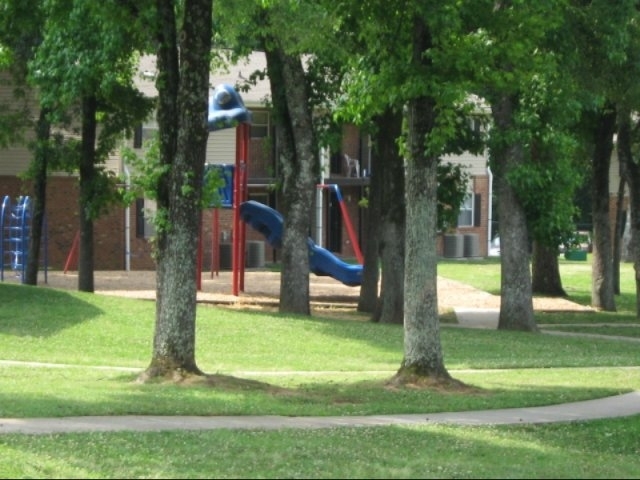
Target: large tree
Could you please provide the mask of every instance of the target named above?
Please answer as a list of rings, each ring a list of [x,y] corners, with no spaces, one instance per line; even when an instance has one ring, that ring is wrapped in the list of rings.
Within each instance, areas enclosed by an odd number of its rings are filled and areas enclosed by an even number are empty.
[[[43,233],[46,204],[46,183],[48,168],[53,162],[52,156],[54,151],[51,147],[51,129],[47,108],[41,108],[34,126],[30,120],[36,113],[31,111],[29,99],[34,95],[28,86],[29,64],[41,39],[40,33],[44,25],[43,6],[41,0],[5,0],[2,5],[3,14],[0,20],[0,43],[5,54],[4,62],[0,61],[0,66],[12,72],[16,85],[14,100],[21,98],[26,101],[17,113],[13,108],[3,107],[3,117],[7,118],[7,122],[0,122],[6,128],[0,128],[5,135],[0,134],[0,138],[6,138],[9,132],[12,142],[24,142],[23,131],[31,127],[35,132],[35,139],[30,144],[34,155],[26,176],[33,181],[32,216],[26,270],[24,283],[36,286],[40,260],[41,241]]]
[[[288,53],[278,40],[271,40],[265,48],[273,102],[280,129],[277,135],[282,141],[278,143],[284,148],[278,153],[278,160],[282,174],[282,192],[284,220],[282,247],[282,267],[279,310],[283,312],[310,314],[309,291],[309,262],[308,249],[309,221],[311,217],[314,194],[314,187],[317,181],[317,149],[313,133],[313,124],[307,88],[307,81],[300,55],[296,53]]]
[[[89,292],[94,291],[94,251],[93,222],[117,200],[116,179],[103,165],[125,132],[129,131],[147,115],[151,105],[133,85],[133,75],[135,63],[133,52],[137,44],[138,32],[130,27],[130,12],[117,7],[117,2],[110,0],[99,3],[60,0],[46,3],[46,21],[42,31],[42,40],[30,65],[32,78],[38,88],[41,107],[48,116],[39,122],[43,131],[47,128],[45,122],[52,122],[79,136],[77,163],[70,165],[79,175],[79,219],[80,243],[78,289]],[[46,168],[39,168],[39,183]]]
[[[378,304],[373,313],[373,321],[403,324],[404,317],[405,236],[406,222],[404,162],[398,144],[402,131],[402,112],[389,107],[382,113],[374,118],[376,129],[374,156],[378,157],[373,175],[381,179],[379,190],[372,190],[372,195],[377,195],[380,206],[380,215],[375,222],[379,231],[378,246],[382,272]],[[377,259],[369,265],[377,268]]]
[[[552,0],[541,2],[529,2],[517,0],[498,2],[470,2],[468,23],[475,26],[476,46],[483,65],[474,72],[475,91],[490,104],[493,123],[490,134],[490,164],[495,177],[500,222],[501,262],[501,304],[498,328],[531,331],[537,330],[533,313],[532,286],[530,267],[530,241],[536,237],[543,244],[551,246],[560,235],[551,229],[543,233],[541,216],[535,212],[535,196],[542,196],[553,203],[552,192],[544,188],[543,182],[536,186],[536,176],[540,179],[552,177],[549,165],[535,148],[541,148],[545,152],[550,150],[547,138],[553,130],[547,127],[541,116],[548,107],[543,100],[548,96],[558,61],[552,48],[550,39],[561,31],[564,0]]]
[[[405,236],[404,359],[393,381],[402,384],[413,382],[448,383],[452,380],[446,368],[440,340],[437,295],[437,267],[436,238],[438,219],[438,168],[442,155],[460,151],[461,143],[457,141],[468,133],[468,122],[462,121],[475,106],[469,103],[463,73],[471,58],[465,54],[467,37],[460,28],[460,10],[453,5],[428,3],[417,7],[410,12],[409,45],[406,70],[398,72],[406,81],[404,86],[409,93],[407,97],[407,128],[405,182],[406,227]],[[401,66],[393,64],[396,69]]]
[[[201,375],[195,359],[195,330],[197,283],[197,244],[208,134],[207,117],[209,86],[209,64],[212,34],[212,0],[187,0],[180,2],[169,0],[157,0],[150,27],[155,34],[158,75],[156,82],[158,93],[157,118],[159,129],[159,159],[162,173],[156,186],[158,214],[157,248],[156,317],[152,357],[149,365],[140,380],[158,377],[180,379],[190,375]]]
[[[583,112],[580,128],[576,131],[591,162],[591,187],[593,234],[592,277],[591,303],[595,308],[615,312],[615,290],[613,240],[610,216],[610,200],[609,171],[620,110],[628,112],[629,105],[625,99],[630,85],[637,82],[636,68],[637,58],[633,45],[637,42],[638,4],[636,0],[619,1],[614,9],[607,0],[593,0],[588,2],[572,1],[562,45],[566,45],[565,65],[567,71],[580,87]]]
[[[268,77],[271,88],[271,104],[275,126],[277,174],[284,221],[281,253],[282,267],[279,311],[308,315],[310,311],[309,278],[309,254],[308,243],[315,187],[319,177],[319,128],[324,124],[320,106],[326,102],[331,89],[325,85],[328,79],[321,66],[325,53],[331,50],[331,44],[322,40],[331,29],[332,18],[317,2],[303,3],[280,0],[258,3],[249,0],[216,5],[216,18],[225,47],[232,47],[240,57],[257,48],[265,52],[267,63],[266,71],[254,73],[261,77]],[[242,17],[247,24],[238,24],[237,17]]]
[[[617,87],[615,91],[617,136],[616,148],[619,164],[620,178],[616,210],[616,224],[613,254],[614,271],[614,291],[619,294],[619,268],[623,213],[623,197],[627,189],[629,197],[626,231],[630,233],[629,260],[634,263],[636,291],[636,314],[640,317],[640,162],[640,123],[637,118],[640,107],[640,88],[637,81],[640,67],[637,61],[640,50],[640,41],[638,19],[640,12],[635,9],[629,11],[621,27],[631,33],[626,37],[623,60],[617,66],[614,73]]]
[[[407,45],[411,40],[405,27],[412,17],[410,12],[378,2],[352,4],[345,2],[337,6],[341,26],[340,37],[353,53],[344,57],[344,80],[338,108],[338,117],[355,124],[371,135],[373,168],[369,196],[369,234],[366,248],[376,249],[377,255],[365,256],[365,273],[377,278],[378,268],[381,275],[379,298],[371,319],[386,323],[404,323],[405,236],[406,227],[405,198],[405,162],[407,127],[403,113],[408,97],[406,93],[414,88],[410,81],[420,84],[422,80],[402,76],[396,62],[406,64],[406,57],[399,56],[398,51],[407,54]],[[440,156],[445,153],[460,153],[467,149],[476,152],[479,144],[471,140],[474,136],[467,131],[454,133],[452,139],[437,155],[437,229],[442,230],[455,225],[460,205],[467,193],[466,177],[458,167],[442,162]],[[447,109],[458,125],[466,125],[470,123],[464,108],[457,111],[448,104]],[[378,282],[362,285],[360,303],[378,293]]]

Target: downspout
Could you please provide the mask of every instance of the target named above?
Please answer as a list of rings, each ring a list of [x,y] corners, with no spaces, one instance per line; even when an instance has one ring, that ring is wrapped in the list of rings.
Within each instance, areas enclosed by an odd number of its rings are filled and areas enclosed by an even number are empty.
[[[316,190],[316,213],[315,217],[316,223],[315,232],[316,230],[315,239],[315,243],[319,246],[323,247],[323,222],[324,218],[323,199],[324,198],[322,185],[325,183],[325,167],[327,164],[328,150],[323,147],[320,152],[319,160],[320,162],[320,173],[319,186]]]
[[[487,199],[488,209],[487,222],[488,220],[487,233],[487,255],[488,257],[491,251],[492,235],[492,202],[493,196],[492,192],[493,188],[493,175],[490,166],[487,165],[487,171],[489,184],[488,185],[488,194],[489,198]]]
[[[128,273],[130,271],[131,255],[130,220],[130,206],[128,203],[125,212],[125,269]],[[126,178],[126,186],[127,192],[130,188],[130,172],[126,164],[124,166],[124,170]]]

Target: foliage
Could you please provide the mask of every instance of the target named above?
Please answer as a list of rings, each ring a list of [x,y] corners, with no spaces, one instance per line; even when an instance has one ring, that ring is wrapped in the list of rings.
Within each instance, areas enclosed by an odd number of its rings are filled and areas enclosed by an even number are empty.
[[[585,169],[580,166],[584,162],[579,156],[578,145],[573,130],[578,120],[582,106],[578,84],[573,76],[566,74],[566,63],[577,58],[568,59],[569,47],[572,41],[564,32],[570,17],[568,4],[562,0],[551,0],[540,2],[519,1],[502,4],[494,9],[470,8],[467,23],[476,26],[476,48],[482,49],[484,66],[474,73],[475,82],[474,91],[490,103],[497,104],[500,98],[511,98],[514,107],[509,125],[495,125],[491,132],[489,141],[490,163],[495,174],[504,175],[519,199],[526,215],[530,235],[541,244],[554,248],[570,237],[579,213],[574,204],[575,191],[583,184]],[[507,173],[502,171],[507,166],[496,164],[499,152],[507,151],[517,145],[521,146],[522,158],[517,159]]]
[[[13,144],[20,144],[25,142],[24,132],[28,129],[33,127],[33,116],[31,98],[32,93],[27,87],[25,80],[27,73],[27,63],[41,38],[38,34],[43,22],[41,0],[3,0],[0,4],[0,70],[3,74],[2,83],[12,89],[12,96],[9,101],[0,105],[0,147],[4,148]]]
[[[89,186],[92,194],[85,207],[85,213],[91,218],[97,218],[115,201],[119,200],[115,186],[117,180],[105,170],[103,163],[125,135],[150,114],[152,101],[143,97],[133,84],[133,74],[137,59],[133,54],[134,43],[137,33],[132,31],[124,13],[109,1],[98,3],[53,1],[46,4],[46,20],[42,33],[42,40],[29,64],[30,78],[39,91],[41,107],[51,113],[49,118],[67,137],[78,136],[77,119],[81,99],[94,96],[98,102],[97,119],[100,125],[95,149],[96,177]],[[80,163],[71,164],[69,160],[74,159],[80,161],[80,156],[74,155],[53,166],[75,171]]]
[[[438,230],[445,230],[456,227],[461,206],[468,193],[468,186],[469,174],[463,165],[448,163],[440,163],[437,168],[438,180]]]

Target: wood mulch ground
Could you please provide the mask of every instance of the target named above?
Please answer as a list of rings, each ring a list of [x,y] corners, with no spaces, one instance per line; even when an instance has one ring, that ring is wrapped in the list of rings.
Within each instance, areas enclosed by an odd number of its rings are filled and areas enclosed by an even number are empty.
[[[255,307],[262,308],[275,308],[278,304],[280,281],[280,273],[261,270],[246,270],[244,280],[244,291],[240,291],[238,296],[232,295],[232,272],[222,270],[218,275],[203,271],[201,286],[198,296],[198,301],[243,308]],[[154,271],[96,271],[94,277],[95,293],[146,299],[155,299],[156,277]],[[441,312],[459,308],[500,309],[500,297],[459,282],[438,277],[438,305]],[[348,287],[329,277],[321,277],[310,275],[310,292],[312,306],[355,309],[357,305],[360,289],[356,287]],[[534,299],[534,309],[538,311],[587,311],[592,310],[563,298],[538,297]],[[48,271],[46,285],[42,272],[39,283],[53,288],[70,289],[77,289],[77,272]]]

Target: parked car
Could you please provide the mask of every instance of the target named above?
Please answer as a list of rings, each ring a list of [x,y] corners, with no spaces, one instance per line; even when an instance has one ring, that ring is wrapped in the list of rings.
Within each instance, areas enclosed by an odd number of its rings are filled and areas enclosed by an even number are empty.
[[[500,237],[496,236],[491,242],[489,251],[488,256],[493,257],[500,256]]]
[[[568,243],[570,246],[570,250],[592,253],[592,241],[590,231],[577,231],[572,240]],[[500,256],[500,238],[498,234],[491,242],[488,256]],[[559,252],[564,254],[567,249],[565,244],[561,244],[559,247]]]

